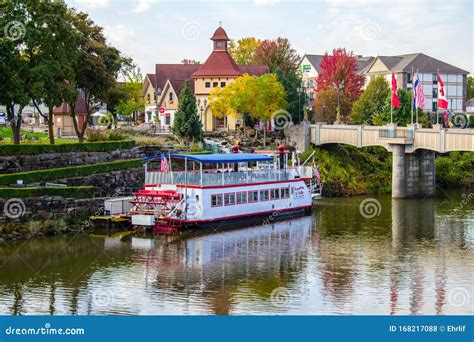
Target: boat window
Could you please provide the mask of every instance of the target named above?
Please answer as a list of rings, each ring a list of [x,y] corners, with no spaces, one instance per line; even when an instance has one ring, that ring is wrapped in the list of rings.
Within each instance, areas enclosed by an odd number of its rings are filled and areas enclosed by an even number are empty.
[[[248,191],[248,202],[251,203],[258,202],[258,191],[254,190],[256,191]]]
[[[213,194],[215,195],[211,195],[211,206],[213,207],[217,207],[222,206],[222,194]]]
[[[271,189],[270,192],[270,196],[272,200],[276,200],[280,198],[280,194],[279,189]]]
[[[269,190],[260,190],[260,201],[268,201],[269,199]]]
[[[224,196],[224,205],[226,206],[231,205],[235,205],[235,193],[225,193]]]
[[[236,195],[236,203],[239,204],[246,204],[247,202],[247,192],[237,192]]]
[[[281,197],[282,199],[289,198],[289,188],[282,188],[281,191]]]

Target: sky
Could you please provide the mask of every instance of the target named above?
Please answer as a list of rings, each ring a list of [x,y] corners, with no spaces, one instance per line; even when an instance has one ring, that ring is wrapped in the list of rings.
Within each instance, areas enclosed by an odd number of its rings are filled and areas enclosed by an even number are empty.
[[[393,0],[389,1],[367,0],[286,1],[282,0],[208,1],[125,0],[65,0],[68,4],[77,9],[88,13],[93,20],[102,27],[109,42],[135,61],[144,73],[153,73],[155,63],[180,63],[184,58],[204,62],[212,50],[210,38],[220,22],[230,38],[235,39],[252,36],[262,39],[288,38],[299,54],[322,54],[338,47],[343,47],[357,55],[391,55],[421,52],[474,73],[474,8],[472,0],[461,1],[443,0]]]

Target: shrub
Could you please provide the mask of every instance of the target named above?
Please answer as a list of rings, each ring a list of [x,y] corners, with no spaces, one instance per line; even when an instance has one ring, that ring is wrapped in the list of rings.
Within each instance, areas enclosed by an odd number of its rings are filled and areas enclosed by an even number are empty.
[[[133,159],[129,160],[123,160],[111,162],[77,166],[34,171],[0,175],[0,185],[14,184],[20,178],[25,184],[73,177],[86,176],[98,173],[105,173],[138,167],[142,167],[141,159]]]
[[[34,155],[38,154],[57,153],[80,152],[107,152],[117,150],[129,149],[135,147],[135,142],[131,140],[124,140],[120,141],[90,142],[81,144],[77,143],[52,145],[48,144],[15,145],[0,145],[0,156],[5,155],[18,155],[23,154],[27,155],[29,154]]]
[[[13,198],[39,197],[44,196],[60,196],[66,198],[90,198],[94,197],[94,193],[95,189],[93,186],[75,186],[73,187],[60,187],[56,188],[42,187],[9,188],[0,188],[0,198],[6,198],[4,199]]]

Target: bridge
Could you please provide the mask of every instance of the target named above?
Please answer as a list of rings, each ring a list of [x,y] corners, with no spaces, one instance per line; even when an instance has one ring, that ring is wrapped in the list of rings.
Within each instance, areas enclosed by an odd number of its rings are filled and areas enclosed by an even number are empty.
[[[393,154],[392,183],[392,198],[401,198],[428,197],[434,196],[435,188],[435,153],[445,153],[455,151],[467,151],[474,152],[474,129],[445,129],[438,125],[433,128],[421,128],[416,125],[410,125],[406,127],[399,127],[395,125],[377,126],[353,125],[333,125],[304,123],[285,128],[285,134],[290,144],[295,144],[298,150],[304,151],[312,144],[317,146],[327,144],[345,144],[354,146],[359,148],[373,146],[379,146],[383,147]]]

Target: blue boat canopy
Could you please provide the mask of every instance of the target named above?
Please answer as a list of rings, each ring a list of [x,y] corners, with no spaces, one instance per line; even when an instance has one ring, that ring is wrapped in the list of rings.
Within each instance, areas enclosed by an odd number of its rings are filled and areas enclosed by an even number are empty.
[[[201,163],[229,163],[248,162],[252,162],[259,161],[257,162],[271,161],[273,160],[272,156],[249,153],[230,153],[228,154],[172,154],[169,156],[173,159],[186,159],[191,161],[195,161]],[[143,159],[143,162],[147,162],[161,159],[162,155],[158,155],[156,156],[150,157]],[[168,157],[167,155],[163,155],[163,156]]]

